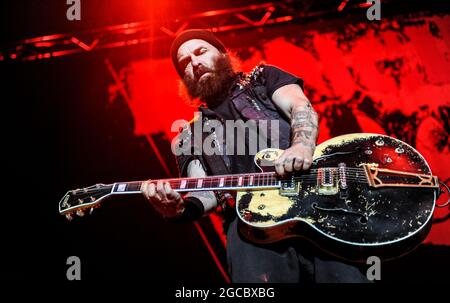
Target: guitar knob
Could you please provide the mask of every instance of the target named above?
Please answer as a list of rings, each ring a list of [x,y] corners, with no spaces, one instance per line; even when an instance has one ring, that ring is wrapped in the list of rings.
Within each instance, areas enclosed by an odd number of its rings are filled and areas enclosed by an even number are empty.
[[[384,144],[384,143],[383,139],[379,138],[381,139],[379,139],[374,143],[378,146],[383,146]]]
[[[73,218],[72,214],[68,213],[66,214],[65,215],[66,219],[69,221],[71,221]]]
[[[82,217],[84,216],[84,211],[80,209],[76,211],[77,216]]]

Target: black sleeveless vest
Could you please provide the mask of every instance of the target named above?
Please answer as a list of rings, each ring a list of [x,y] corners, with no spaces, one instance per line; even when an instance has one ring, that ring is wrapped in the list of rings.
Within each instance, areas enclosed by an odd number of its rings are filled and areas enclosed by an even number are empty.
[[[215,134],[214,128],[211,124],[211,120],[220,120],[224,128],[223,122],[214,111],[202,106],[198,109],[201,114],[201,118],[195,118],[181,130],[179,135],[173,142],[172,150],[176,150],[178,167],[180,176],[186,176],[186,170],[188,163],[194,159],[199,159],[208,175],[219,175],[231,173],[231,162],[230,157],[226,155],[226,147],[224,139],[220,140]],[[267,97],[266,80],[263,75],[264,65],[258,65],[250,74],[239,74],[229,96],[234,107],[241,117],[235,117],[236,120],[241,119],[245,122],[249,120],[253,120],[257,122],[264,120],[268,121],[275,120],[278,122],[278,148],[285,149],[290,146],[291,130],[289,119],[279,111],[277,109],[268,95]],[[220,155],[208,155],[202,152],[203,142],[207,136],[214,138],[213,143],[218,150],[222,151]],[[206,132],[202,131],[202,139],[194,137],[194,127],[210,130]],[[271,132],[271,124],[269,121],[266,135],[270,136]]]
[[[231,174],[231,159],[226,153],[226,147],[225,140],[216,135],[215,129],[212,124],[213,120],[221,121],[222,128],[224,121],[213,111],[205,107],[200,107],[201,118],[197,116],[189,123],[184,126],[180,131],[179,135],[173,140],[172,151],[176,153],[176,158],[180,176],[183,177],[187,175],[187,167],[190,162],[195,159],[199,160],[206,171],[207,175],[218,175]],[[264,120],[275,120],[278,124],[278,146],[267,146],[286,149],[290,146],[291,136],[290,120],[277,109],[269,96],[267,96],[266,81],[264,77],[264,65],[259,65],[249,74],[239,74],[235,84],[230,91],[229,98],[240,117],[235,117],[235,121],[241,119],[245,122],[252,120],[258,122]],[[226,191],[216,191],[215,193],[218,204],[217,211],[221,213],[223,218],[223,229],[226,234],[229,225],[236,216],[234,208],[234,194]],[[214,138],[212,142],[218,150],[223,152],[219,154],[208,155],[203,152],[203,144],[209,136],[209,139]],[[202,130],[200,138],[195,138],[194,134],[199,134],[195,130],[196,127]],[[271,133],[271,124],[268,123],[267,134],[269,137]],[[239,173],[245,173],[250,171],[239,171]],[[272,138],[267,138],[269,142]],[[210,131],[203,131],[206,129]]]

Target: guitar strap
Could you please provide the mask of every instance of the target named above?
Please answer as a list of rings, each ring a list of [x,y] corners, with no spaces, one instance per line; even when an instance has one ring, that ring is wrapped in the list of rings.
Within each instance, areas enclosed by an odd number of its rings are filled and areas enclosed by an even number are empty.
[[[228,157],[225,155],[221,155],[214,153],[211,155],[203,155],[203,157],[212,175],[222,175],[231,174],[231,164]],[[209,133],[203,132],[202,135],[203,136],[202,141],[204,142],[206,137],[209,135],[215,135],[214,132]],[[215,144],[219,144],[223,146],[222,142],[218,142],[217,138]],[[209,123],[207,118],[205,118],[205,119],[205,124]]]

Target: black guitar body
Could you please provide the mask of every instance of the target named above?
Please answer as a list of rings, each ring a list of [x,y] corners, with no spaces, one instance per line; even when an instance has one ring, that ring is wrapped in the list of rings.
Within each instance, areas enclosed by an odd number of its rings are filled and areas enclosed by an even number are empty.
[[[334,138],[319,145],[316,150],[312,169],[313,175],[298,174],[293,178],[284,180],[280,189],[270,189],[263,191],[244,190],[238,193],[237,211],[241,220],[240,230],[243,235],[253,241],[260,243],[271,243],[295,236],[299,236],[307,238],[331,254],[353,261],[366,261],[367,256],[376,256],[387,259],[401,255],[416,247],[427,235],[430,229],[436,198],[436,179],[432,178],[430,169],[424,158],[412,147],[401,141],[387,136],[371,134],[352,134]],[[260,166],[263,159],[273,160],[276,155],[258,155],[257,160]],[[398,172],[411,173],[404,175]]]

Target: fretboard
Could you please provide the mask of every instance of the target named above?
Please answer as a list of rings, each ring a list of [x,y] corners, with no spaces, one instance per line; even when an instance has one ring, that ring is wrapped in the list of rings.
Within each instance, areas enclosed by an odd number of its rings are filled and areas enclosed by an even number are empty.
[[[168,182],[173,190],[180,192],[202,191],[217,190],[234,190],[256,188],[276,188],[280,186],[280,181],[274,172],[270,172],[266,173],[262,173],[244,174],[232,175],[212,176],[200,178],[180,178],[156,180],[151,181],[155,183],[159,181]],[[136,181],[132,182],[118,182],[113,185],[112,193],[119,194],[126,194],[139,193],[141,189],[141,186],[144,181]]]

